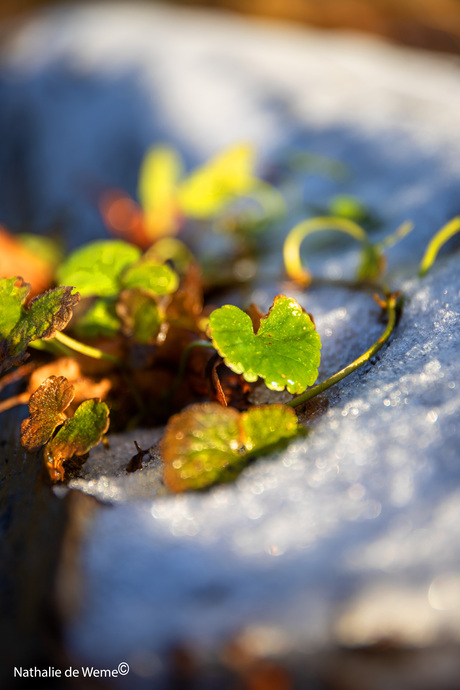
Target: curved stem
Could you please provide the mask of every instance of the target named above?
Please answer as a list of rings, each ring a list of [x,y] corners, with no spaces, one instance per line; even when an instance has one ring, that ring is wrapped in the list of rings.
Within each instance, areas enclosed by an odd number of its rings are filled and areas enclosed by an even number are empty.
[[[434,262],[441,247],[455,234],[460,231],[460,216],[455,217],[442,227],[434,236],[429,243],[426,249],[419,268],[419,277],[423,277],[431,267]]]
[[[388,322],[385,331],[381,336],[367,351],[346,367],[321,383],[316,385],[308,391],[295,397],[290,401],[285,404],[294,408],[303,404],[329,388],[356,370],[368,361],[380,350],[390,337],[393,331],[395,326],[399,308],[398,295],[393,293],[387,298],[386,305],[386,311],[388,318]]]
[[[69,348],[86,356],[96,359],[101,359],[109,361],[123,368],[123,362],[117,357],[104,352],[98,349],[75,340],[64,333],[57,331],[54,337],[55,340]]]
[[[302,265],[300,257],[300,246],[306,236],[318,231],[329,230],[336,230],[348,234],[365,246],[370,246],[366,233],[363,228],[353,221],[339,217],[329,216],[321,216],[301,222],[290,231],[285,241],[283,249],[283,255],[286,272],[290,278],[306,285],[310,284],[312,278],[308,269]]]

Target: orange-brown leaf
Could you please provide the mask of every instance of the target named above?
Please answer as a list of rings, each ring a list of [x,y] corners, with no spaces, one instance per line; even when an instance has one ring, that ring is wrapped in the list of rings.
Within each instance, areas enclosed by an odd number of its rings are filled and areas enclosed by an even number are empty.
[[[21,423],[21,444],[31,452],[35,452],[49,440],[57,426],[64,423],[67,418],[64,412],[73,400],[75,390],[65,377],[49,376],[31,396],[29,402],[30,416]]]

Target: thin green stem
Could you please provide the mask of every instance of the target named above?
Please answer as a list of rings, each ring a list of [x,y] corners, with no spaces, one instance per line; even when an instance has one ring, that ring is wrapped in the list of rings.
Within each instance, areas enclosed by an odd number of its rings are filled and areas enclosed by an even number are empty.
[[[101,359],[109,361],[123,368],[123,362],[117,357],[104,352],[99,349],[82,343],[61,332],[56,332],[54,339],[65,346],[79,353],[92,358],[101,360]]]
[[[287,405],[294,408],[303,404],[329,388],[356,370],[371,359],[383,346],[389,339],[394,329],[396,323],[399,307],[398,296],[393,294],[388,297],[386,303],[386,310],[388,321],[385,331],[377,341],[363,354],[350,364],[343,369],[319,384],[304,393],[293,398]]]
[[[419,277],[423,277],[431,267],[433,264],[441,247],[455,234],[460,231],[460,216],[455,217],[442,227],[434,236],[429,243],[425,251],[419,270]]]

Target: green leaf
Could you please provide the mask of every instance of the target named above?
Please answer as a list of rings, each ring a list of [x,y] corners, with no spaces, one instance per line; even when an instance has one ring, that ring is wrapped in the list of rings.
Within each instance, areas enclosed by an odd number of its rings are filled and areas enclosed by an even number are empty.
[[[300,393],[315,382],[318,372],[321,344],[320,338],[311,319],[294,299],[279,294],[275,299],[267,316],[261,319],[261,324],[256,335],[254,332],[251,318],[235,306],[227,305],[216,310],[210,315],[208,333],[215,347],[228,367],[245,378],[249,382],[256,381],[259,376],[265,379],[266,384],[269,389],[281,391],[286,387],[291,394]]]
[[[18,277],[0,279],[0,338],[5,340],[24,314],[23,304],[30,290],[30,285],[24,282],[22,278]]]
[[[161,446],[162,457],[165,464],[164,481],[172,491],[179,492],[191,489],[202,489],[218,482],[226,482],[234,479],[251,457],[269,450],[281,442],[294,437],[300,433],[302,428],[298,426],[296,416],[291,409],[281,405],[269,405],[252,408],[244,413],[212,403],[194,405],[170,419]]]
[[[45,448],[45,459],[52,481],[63,480],[64,475],[63,463],[75,455],[80,456],[86,454],[91,448],[99,443],[109,427],[109,410],[106,404],[96,398],[82,402],[72,418],[68,419],[53,438],[47,444]]]
[[[175,271],[167,265],[144,259],[130,267],[122,274],[121,281],[123,288],[142,288],[156,295],[172,294],[177,288],[179,284],[179,278]]]
[[[116,301],[112,298],[100,298],[95,301],[79,319],[75,327],[75,331],[78,336],[83,338],[114,337],[118,332],[120,328],[120,322],[116,314],[115,307]]]
[[[94,296],[105,297],[115,296],[120,291],[120,277],[127,267],[138,261],[141,255],[140,249],[121,240],[103,240],[90,243],[72,252],[57,272],[57,282],[74,285],[79,291],[82,297]]]
[[[274,404],[262,406],[253,407],[240,415],[243,442],[247,452],[254,455],[267,450],[276,445],[283,439],[289,439],[299,434],[302,427],[299,427],[296,415],[291,414],[292,409],[283,405]]]
[[[169,488],[174,491],[182,491],[188,489],[200,489],[219,481],[228,481],[234,478],[233,466],[237,466],[241,463],[238,419],[238,411],[213,403],[194,405],[183,412],[170,418],[162,443],[162,454],[165,465],[164,479]]]
[[[50,439],[56,427],[64,423],[68,417],[64,412],[73,400],[75,393],[75,388],[65,377],[52,375],[46,379],[30,397],[29,402],[29,410],[30,416],[21,423],[21,443],[30,452],[35,452]]]
[[[72,287],[61,286],[35,297],[30,303],[28,311],[23,311],[17,323],[7,336],[0,344],[0,373],[24,360],[26,356],[25,350],[32,341],[40,339],[46,340],[54,337],[57,331],[63,331],[73,315],[73,308],[80,299],[79,293],[72,294]],[[14,310],[10,305],[8,311],[10,322],[12,322]]]
[[[154,343],[160,329],[163,319],[154,297],[147,292],[139,289],[124,290],[120,296],[117,306],[117,313],[122,321],[124,333],[129,336],[131,336],[139,343],[143,344]]]
[[[179,203],[185,215],[198,218],[208,218],[215,215],[234,198],[249,191],[258,183],[254,175],[255,159],[254,149],[248,145],[238,145],[229,149],[212,159],[192,173],[179,187],[178,192]]]
[[[170,203],[175,194],[178,183],[182,174],[183,166],[180,156],[174,149],[166,146],[152,147],[144,157],[139,174],[138,195],[141,205],[147,216],[153,214],[165,204]]]
[[[371,281],[375,280],[381,276],[385,267],[385,258],[378,245],[373,245],[369,244],[364,246],[361,256],[360,264],[357,271],[357,279],[365,281],[367,280]]]

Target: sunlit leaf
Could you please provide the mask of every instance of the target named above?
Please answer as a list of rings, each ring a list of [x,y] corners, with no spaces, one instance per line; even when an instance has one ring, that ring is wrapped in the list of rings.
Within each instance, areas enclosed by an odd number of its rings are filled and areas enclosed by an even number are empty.
[[[253,454],[265,451],[271,447],[276,446],[281,440],[291,438],[297,435],[302,428],[298,426],[297,417],[291,408],[280,404],[274,404],[255,407],[251,408],[246,412],[241,413],[240,417],[240,421],[242,432],[242,439],[247,452]]]
[[[172,491],[179,492],[191,489],[202,489],[218,482],[225,482],[234,479],[251,457],[271,449],[279,442],[296,436],[299,432],[296,415],[291,409],[281,405],[269,405],[253,408],[241,414],[232,408],[224,407],[216,403],[195,404],[170,419],[161,446],[162,457],[165,464],[164,481]]]
[[[64,284],[70,284],[76,286],[82,297],[96,296],[103,297],[115,296],[120,290],[119,280],[121,275],[126,268],[138,261],[141,255],[140,249],[121,240],[103,240],[90,243],[72,252],[64,263],[60,267],[57,273],[57,282]]]
[[[207,218],[215,215],[236,196],[246,193],[256,186],[257,180],[254,175],[255,161],[255,152],[252,146],[242,144],[233,147],[216,156],[193,172],[179,187],[178,192],[179,204],[186,215],[198,218]]]
[[[152,147],[143,158],[139,176],[138,193],[139,199],[144,210],[148,214],[154,212],[158,206],[171,199],[174,195],[178,183],[182,175],[183,167],[182,161],[178,152],[171,148],[166,146]]]
[[[57,377],[53,375],[42,382],[38,389],[29,398],[29,410],[30,416],[21,423],[21,443],[30,452],[35,452],[50,439],[56,427],[64,423],[67,418],[65,411],[73,400],[75,392],[74,386],[63,376]]]
[[[126,269],[121,278],[122,288],[142,288],[156,295],[161,295],[170,294],[176,290],[179,284],[179,279],[177,273],[166,264],[160,264],[149,260],[144,259]]]
[[[214,403],[194,405],[183,412],[170,418],[162,443],[161,450],[165,464],[164,479],[169,488],[174,491],[182,491],[188,489],[200,489],[219,481],[229,481],[235,477],[234,469],[244,461],[239,451],[241,445],[239,425],[239,413],[231,408],[226,408]]]
[[[83,402],[77,409],[73,417],[67,420],[54,437],[47,444],[45,448],[45,461],[52,481],[63,480],[64,475],[63,463],[75,455],[80,456],[86,454],[91,448],[99,443],[109,427],[109,410],[106,404],[98,399],[91,399]]]
[[[5,340],[24,314],[23,304],[30,290],[30,285],[24,282],[22,278],[16,277],[0,279],[0,338]]]
[[[72,287],[61,286],[36,297],[30,302],[28,310],[23,310],[17,323],[10,331],[7,336],[0,344],[0,373],[12,366],[21,362],[26,358],[25,350],[30,343],[39,339],[45,340],[53,338],[57,331],[62,331],[71,319],[73,312],[73,308],[78,302],[80,298],[78,293],[72,295]],[[13,306],[11,295],[17,300],[25,295],[21,285],[19,295],[15,284],[10,284],[11,292],[7,302],[8,306],[7,313],[7,322],[11,325],[18,308]]]
[[[120,328],[120,322],[116,314],[115,308],[116,302],[114,298],[100,298],[95,301],[84,313],[79,319],[75,327],[76,334],[80,337],[86,338],[111,337],[115,336],[118,332]]]
[[[189,248],[181,241],[174,237],[164,237],[155,242],[146,252],[144,258],[151,260],[157,263],[164,263],[167,261],[171,261],[175,269],[181,274],[185,273],[190,265],[195,262],[194,256]]]
[[[139,289],[131,289],[122,292],[116,307],[117,313],[121,320],[123,325],[123,330],[126,335],[133,337],[136,342],[143,344],[154,343],[160,329],[163,319],[158,306],[154,297],[146,291]]]
[[[139,177],[138,196],[145,215],[145,220],[148,234],[152,239],[164,235],[172,234],[177,230],[178,222],[178,208],[176,194],[176,190],[182,174],[183,166],[181,158],[176,150],[166,146],[159,146],[149,150],[143,159]]]
[[[279,295],[275,300],[267,316],[261,319],[260,327],[255,335],[250,316],[235,306],[227,305],[216,310],[210,316],[208,331],[214,345],[230,369],[243,376],[248,382],[256,381],[259,376],[264,378],[268,388],[281,391],[285,388],[291,393],[300,393],[316,381],[320,359],[321,340],[310,318],[294,299]]]

